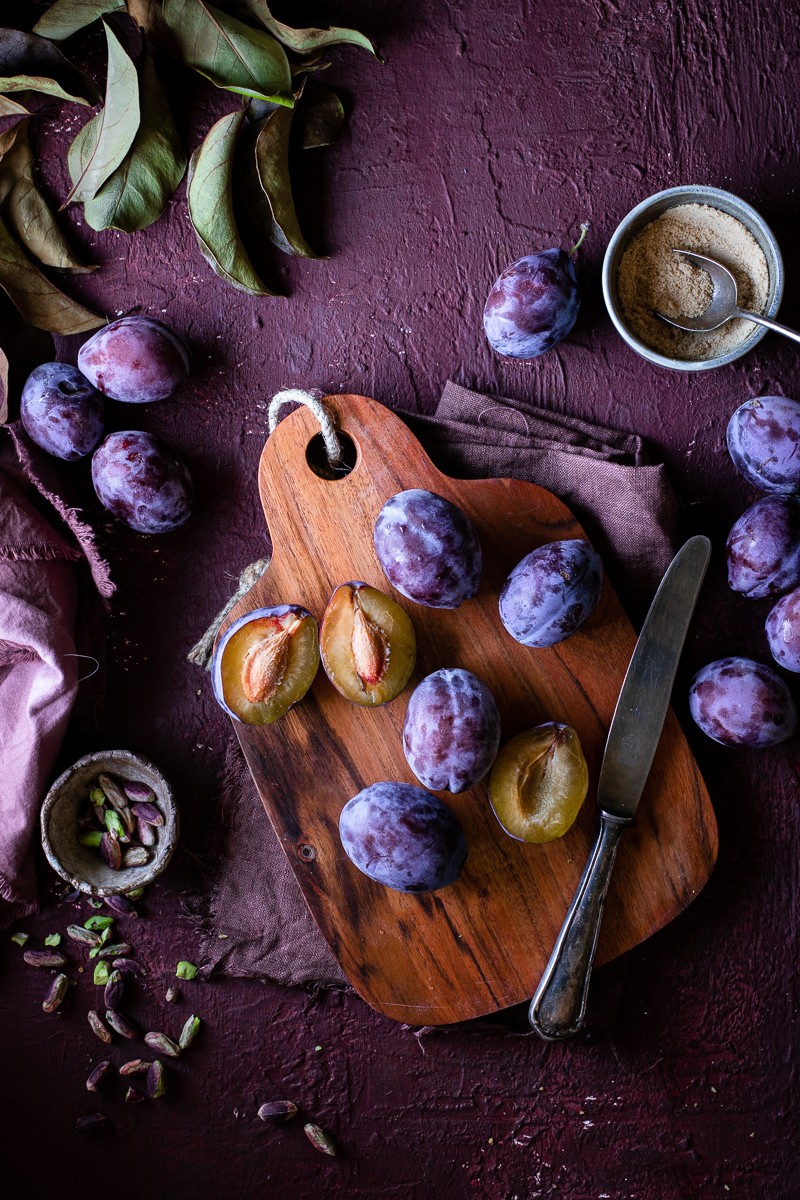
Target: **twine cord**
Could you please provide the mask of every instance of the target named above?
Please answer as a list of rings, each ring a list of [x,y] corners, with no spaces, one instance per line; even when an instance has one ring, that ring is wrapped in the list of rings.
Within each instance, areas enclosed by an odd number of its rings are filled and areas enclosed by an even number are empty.
[[[321,401],[321,395],[300,389],[286,389],[274,394],[268,410],[269,433],[273,434],[278,424],[280,409],[290,403],[300,403],[309,408],[319,422],[326,451],[331,466],[335,466],[341,461],[342,451],[334,426],[332,417]],[[235,606],[255,584],[269,565],[270,558],[262,558],[250,564],[241,572],[237,589],[224,605],[209,627],[187,655],[188,661],[206,670],[211,670],[214,644],[222,624]]]
[[[337,437],[331,415],[322,402],[320,395],[305,390],[292,388],[283,390],[275,394],[270,403],[268,411],[269,433],[274,433],[279,421],[279,413],[282,407],[290,403],[299,403],[308,407],[319,422],[328,460],[332,466],[338,465],[342,457],[342,448]]]

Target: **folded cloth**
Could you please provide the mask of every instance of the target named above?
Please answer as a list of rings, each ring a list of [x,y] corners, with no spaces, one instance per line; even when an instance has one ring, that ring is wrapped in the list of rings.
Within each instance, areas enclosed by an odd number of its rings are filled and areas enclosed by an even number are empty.
[[[0,444],[0,767],[4,776],[0,797],[0,928],[37,909],[33,847],[36,841],[39,810],[57,757],[78,690],[78,661],[75,637],[82,567],[87,558],[98,590],[107,596],[112,589],[105,566],[94,547],[91,531],[43,479],[50,469],[39,457],[18,426],[2,426]],[[49,514],[64,530],[63,535],[50,521]]]
[[[673,554],[678,504],[662,465],[650,463],[641,439],[529,405],[490,398],[449,382],[433,418],[409,417],[409,421],[438,467],[456,478],[512,477],[535,482],[558,494],[579,517],[633,613],[649,600]],[[237,976],[265,978],[286,985],[345,986],[346,979],[310,914],[285,856],[271,828],[236,742],[229,747],[220,803],[223,825],[217,872],[209,895],[204,952],[206,970]]]

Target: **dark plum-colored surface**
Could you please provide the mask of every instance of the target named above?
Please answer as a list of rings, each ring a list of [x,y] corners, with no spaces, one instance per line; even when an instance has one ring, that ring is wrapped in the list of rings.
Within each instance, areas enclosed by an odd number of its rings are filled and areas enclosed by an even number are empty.
[[[222,285],[202,259],[187,220],[182,190],[160,223],[141,235],[91,234],[75,207],[61,215],[101,271],[64,282],[113,317],[137,305],[187,336],[196,359],[191,379],[171,399],[136,410],[141,422],[187,459],[198,489],[194,518],[174,534],[147,539],[112,521],[87,497],[119,587],[110,626],[107,704],[96,732],[75,728],[66,755],[124,745],[153,757],[181,792],[184,849],[142,906],[147,918],[119,922],[154,973],[139,984],[129,1010],[144,1025],[176,1034],[191,1011],[207,1022],[190,1053],[174,1065],[169,1096],[153,1104],[124,1105],[120,1085],[90,1097],[83,1081],[106,1051],[84,1022],[92,986],[85,973],[58,1015],[40,1012],[46,980],[0,935],[3,1192],[11,1200],[112,1194],[168,1200],[331,1197],[669,1200],[739,1197],[793,1200],[800,1192],[796,1105],[798,1050],[796,955],[800,901],[797,741],[761,751],[728,749],[705,738],[689,720],[685,694],[697,668],[731,653],[769,660],[763,626],[770,604],[731,594],[725,580],[724,537],[756,495],[729,463],[724,434],[734,408],[756,394],[800,394],[796,347],[769,335],[751,355],[720,371],[683,376],[648,365],[621,343],[603,309],[599,281],[603,250],[619,220],[637,201],[666,186],[709,182],[753,202],[780,239],[788,273],[781,320],[800,326],[800,246],[796,234],[800,162],[800,51],[795,6],[664,0],[625,5],[577,0],[409,0],[322,0],[273,10],[299,19],[359,22],[379,39],[385,66],[356,51],[338,53],[325,81],[342,84],[351,114],[344,142],[301,161],[296,190],[309,237],[330,259],[296,263],[267,254],[269,277],[293,292],[289,299],[253,300]],[[242,566],[265,553],[265,535],[255,483],[270,394],[286,383],[362,393],[428,412],[447,379],[640,432],[665,460],[684,503],[685,530],[713,535],[715,554],[677,680],[677,707],[716,804],[721,836],[720,859],[708,886],[682,917],[594,979],[588,1031],[563,1047],[524,1037],[525,1011],[419,1039],[347,994],[306,995],[253,981],[179,982],[183,1000],[172,1006],[163,997],[178,958],[197,959],[200,941],[186,910],[196,869],[207,872],[215,783],[230,728],[205,679],[184,655],[228,594]],[[548,245],[569,245],[587,216],[593,224],[580,256],[582,311],[570,338],[528,366],[498,358],[484,338],[480,314],[489,288],[506,263]],[[61,153],[85,116],[73,106],[39,131],[46,184],[59,203],[69,190]],[[340,1157],[325,1159],[306,1142],[299,1119],[271,1129],[255,1117],[260,1102],[290,1097],[338,1140]],[[181,90],[181,128],[191,148],[231,102],[212,86]],[[78,1115],[100,1109],[113,1115],[118,1135],[89,1142],[73,1133]],[[52,908],[24,926],[37,940],[76,916]],[[104,39],[99,33],[81,43],[102,63]],[[109,404],[115,429],[130,427],[130,412]],[[254,798],[253,837],[270,836]],[[113,1050],[115,1061],[144,1049],[128,1042]],[[81,338],[58,347],[72,363]]]

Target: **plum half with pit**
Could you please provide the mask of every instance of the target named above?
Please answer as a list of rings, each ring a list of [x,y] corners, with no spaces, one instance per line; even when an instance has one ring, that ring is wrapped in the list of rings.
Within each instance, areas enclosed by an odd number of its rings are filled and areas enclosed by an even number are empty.
[[[482,565],[481,547],[471,522],[460,508],[439,495],[423,489],[410,489],[392,496],[383,506],[376,520],[374,531],[374,546],[378,560],[389,581],[400,593],[418,604],[434,608],[455,609],[476,595],[480,581]]]
[[[246,614],[229,627],[216,646],[212,663],[212,680],[215,697],[222,708],[231,716],[244,724],[263,725],[276,721],[306,694],[313,682],[319,665],[318,626],[313,616],[302,606],[291,604],[258,609]]]
[[[113,515],[138,532],[148,534],[169,532],[181,526],[190,517],[193,500],[193,486],[187,466],[161,441],[149,433],[134,430],[110,434],[94,453],[92,460],[92,481],[99,500]]]
[[[149,403],[168,398],[185,379],[191,367],[190,351],[182,338],[160,320],[144,316],[131,316],[116,320],[93,335],[81,348],[78,355],[79,368],[95,387],[110,398],[125,403]]]
[[[767,496],[750,507],[737,521],[732,528],[727,541],[728,582],[732,590],[754,599],[778,596],[800,585],[800,502],[790,498]]]
[[[697,673],[691,684],[689,698],[691,715],[702,731],[715,741],[728,746],[764,747],[776,745],[793,736],[797,723],[796,707],[787,685],[773,669],[759,662],[743,657],[727,657],[710,663]]]
[[[547,647],[562,641],[577,631],[595,611],[601,593],[603,572],[601,558],[587,542],[577,538],[547,543],[525,556],[510,574],[501,592],[499,606],[501,620],[508,633],[517,641],[526,646],[538,648]]]
[[[588,769],[578,736],[573,728],[562,723],[548,722],[522,733],[503,746],[494,765],[490,779],[490,803],[501,825],[515,839],[532,843],[545,843],[563,836],[574,823],[588,792]]]
[[[469,671],[459,668],[443,668],[427,676],[412,693],[406,713],[403,732],[403,747],[408,764],[421,783],[436,791],[462,792],[476,785],[491,769],[500,743],[501,729],[500,717],[494,697],[485,683]]]
[[[382,705],[396,698],[405,687],[413,671],[416,659],[416,642],[413,625],[407,613],[390,597],[361,581],[352,581],[336,587],[325,611],[320,632],[320,652],[325,671],[332,684],[345,698],[359,705],[371,707]]]
[[[73,461],[89,455],[101,439],[104,431],[104,399],[76,367],[63,363],[52,362],[40,365],[28,376],[21,395],[21,420],[26,431],[33,441],[49,454],[67,461]]]
[[[790,496],[800,493],[800,403],[790,398],[778,396],[763,396],[748,400],[737,408],[729,422],[726,435],[728,449],[734,465],[747,481],[762,491],[783,496]]]
[[[380,884],[400,892],[430,892],[450,885],[458,879],[467,857],[466,839],[458,819],[440,799],[420,787],[399,782],[378,782],[363,789],[345,805],[340,815],[339,829],[342,845],[349,858],[360,871]]]
[[[540,356],[562,341],[573,329],[580,307],[580,296],[573,257],[583,242],[589,225],[583,225],[580,240],[569,252],[555,248],[522,257],[505,268],[492,287],[486,300],[483,317],[484,328],[488,341],[496,352],[506,357],[527,360]]]

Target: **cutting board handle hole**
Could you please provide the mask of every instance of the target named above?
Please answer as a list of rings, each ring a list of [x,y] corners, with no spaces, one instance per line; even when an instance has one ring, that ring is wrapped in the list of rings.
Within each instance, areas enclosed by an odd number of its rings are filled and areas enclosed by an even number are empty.
[[[341,460],[335,465],[330,465],[322,434],[318,432],[309,442],[306,449],[306,461],[311,471],[320,478],[330,481],[337,481],[343,479],[352,472],[357,465],[359,456],[359,448],[352,438],[345,432],[337,431],[336,436],[342,451]]]

